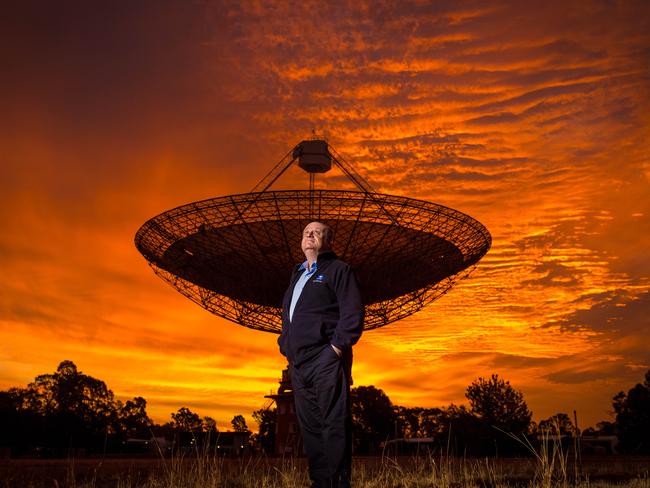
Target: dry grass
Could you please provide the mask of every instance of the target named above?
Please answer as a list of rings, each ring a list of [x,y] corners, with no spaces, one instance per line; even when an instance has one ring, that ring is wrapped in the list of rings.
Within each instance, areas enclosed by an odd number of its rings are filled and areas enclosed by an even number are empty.
[[[167,459],[119,459],[60,461],[26,460],[3,461],[0,465],[0,487],[109,488],[302,488],[310,485],[303,459],[271,459],[263,458],[229,459],[203,455],[198,457],[186,458],[178,456]],[[463,459],[444,457],[419,457],[405,458],[355,458],[353,486],[357,488],[472,488],[525,487],[536,488],[569,487],[594,488],[607,487],[650,488],[649,460],[637,458],[605,458],[585,462],[583,475],[578,477],[571,473],[566,458],[530,459]]]
[[[526,438],[516,439],[531,450],[531,457],[526,459],[478,459],[456,458],[444,455],[434,455],[393,458],[386,456],[379,457],[355,458],[353,469],[353,486],[357,488],[509,488],[519,487],[534,488],[606,488],[650,488],[650,458],[617,457],[613,456],[587,459],[582,462],[562,450],[562,446],[547,436],[536,450]],[[169,458],[120,458],[61,460],[0,460],[0,488],[45,488],[277,488],[301,488],[309,486],[305,461],[301,458],[278,458],[251,457],[238,459],[224,458],[206,451],[194,451],[191,456],[176,455]]]

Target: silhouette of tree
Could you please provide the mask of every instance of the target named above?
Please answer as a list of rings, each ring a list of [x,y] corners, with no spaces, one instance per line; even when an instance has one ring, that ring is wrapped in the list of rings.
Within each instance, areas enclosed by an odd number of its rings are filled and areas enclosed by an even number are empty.
[[[418,407],[408,407],[396,406],[394,407],[396,418],[397,430],[396,435],[397,437],[408,438],[422,437],[424,436],[421,430],[421,415],[425,409]]]
[[[193,412],[188,407],[181,407],[177,412],[171,414],[173,427],[180,432],[197,433],[201,432],[203,429],[203,421],[199,415]]]
[[[444,410],[439,408],[405,407],[395,406],[398,430],[397,435],[399,437],[411,438],[422,437],[430,437],[434,438],[440,435],[445,428],[443,424],[447,419],[443,419]]]
[[[606,421],[601,421],[596,424],[597,433],[601,435],[616,435],[616,425],[614,422]]]
[[[115,404],[112,391],[108,389],[104,382],[80,372],[72,361],[67,360],[60,363],[54,374],[46,374],[37,376],[34,381],[28,385],[24,400],[24,408],[45,414],[70,413],[76,415],[90,425],[98,423],[105,424],[115,416]]]
[[[28,445],[32,445],[36,439],[41,439],[43,430],[43,416],[37,413],[22,408],[25,389],[12,388],[7,391],[0,391],[0,446],[7,447],[11,447],[13,455],[18,455],[28,450]]]
[[[269,405],[253,412],[252,416],[259,428],[258,433],[254,437],[254,442],[267,453],[273,453],[275,445],[275,427],[277,414],[277,410]]]
[[[436,430],[431,433],[440,449],[447,454],[461,456],[484,456],[494,453],[493,440],[496,432],[465,407],[452,404],[447,407],[437,409],[435,424]]]
[[[35,446],[43,447],[49,455],[65,455],[68,448],[81,447],[105,451],[119,449],[124,438],[128,436],[145,434],[151,423],[146,413],[146,401],[139,397],[124,403],[115,400],[113,393],[104,382],[82,373],[72,361],[66,360],[61,362],[54,373],[39,375],[25,388],[13,388],[0,394],[0,407],[3,411],[1,417],[10,424],[7,429],[0,427],[8,436],[13,438],[12,444],[16,452],[29,452]]]
[[[483,423],[485,427],[491,427],[496,430],[483,429],[484,442],[491,443],[494,447],[494,455],[511,455],[523,452],[525,448],[506,434],[510,434],[520,437],[529,432],[531,425],[532,414],[529,410],[521,392],[513,388],[508,381],[500,379],[497,374],[492,374],[490,379],[479,378],[468,386],[466,393],[471,409],[471,413],[477,416]]]
[[[487,423],[500,429],[515,434],[526,433],[531,422],[532,414],[529,410],[521,392],[514,389],[509,382],[499,378],[497,374],[492,374],[491,378],[486,380],[482,377],[472,383],[466,390],[466,396],[470,404],[471,412]]]
[[[216,434],[218,431],[217,424],[216,420],[211,417],[207,416],[206,416],[204,417],[203,418],[203,430],[208,433],[212,434]]]
[[[613,398],[613,405],[616,416],[616,425],[619,441],[619,449],[624,453],[645,454],[650,453],[650,369],[645,373],[645,380],[643,384],[638,384],[628,391],[627,395],[621,391]]]
[[[602,421],[597,423],[595,427],[589,427],[581,431],[581,435],[586,436],[607,436],[616,435],[616,426],[614,422],[606,421]]]
[[[575,427],[568,414],[564,413],[557,413],[547,419],[540,421],[537,429],[540,433],[554,435],[570,435],[572,436],[577,434],[577,430]]]
[[[424,437],[430,437],[434,438],[439,435],[443,428],[441,421],[441,414],[443,410],[439,408],[424,408],[419,415],[419,436]]]
[[[245,432],[249,431],[245,419],[242,415],[235,415],[231,421],[231,425],[232,425],[234,431],[239,432]]]
[[[48,446],[88,447],[102,445],[109,435],[117,433],[117,406],[112,393],[104,382],[80,372],[72,361],[67,360],[60,363],[55,373],[40,375],[21,392],[19,409],[39,414],[42,418],[43,426],[39,441]]]
[[[378,451],[381,443],[394,436],[397,416],[389,398],[382,390],[372,386],[360,386],[352,389],[351,400],[351,405],[353,428],[352,428],[355,452],[360,453],[373,453]]]
[[[125,404],[118,403],[118,419],[121,431],[126,437],[145,438],[150,437],[150,429],[153,423],[146,412],[147,401],[142,397],[136,397],[132,400],[128,400]]]
[[[208,436],[204,435],[205,426],[203,420],[198,414],[193,412],[187,407],[181,407],[177,412],[171,414],[171,426],[173,433],[173,437],[179,447],[183,448],[192,447],[196,447],[203,444],[207,440]]]

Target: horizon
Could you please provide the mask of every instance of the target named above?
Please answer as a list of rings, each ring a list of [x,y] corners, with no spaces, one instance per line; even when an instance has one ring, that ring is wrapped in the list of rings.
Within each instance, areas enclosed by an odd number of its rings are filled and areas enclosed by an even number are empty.
[[[417,314],[364,334],[355,349],[354,385],[375,385],[399,405],[429,407],[465,403],[464,390],[474,379],[496,373],[523,393],[535,420],[577,410],[581,429],[611,418],[611,397],[639,383],[650,366],[650,232],[650,73],[648,67],[650,2],[556,2],[539,9],[514,3],[403,2],[399,5],[302,3],[295,6],[249,2],[187,3],[171,2],[96,6],[77,1],[60,5],[11,5],[0,20],[7,70],[0,82],[3,116],[0,120],[0,265],[5,277],[0,286],[0,389],[27,385],[38,374],[53,372],[60,361],[70,357],[84,373],[103,380],[119,399],[146,397],[150,415],[156,422],[183,406],[216,419],[221,429],[238,413],[246,416],[261,407],[269,385],[276,385],[284,365],[274,335],[247,329],[208,313],[156,277],[132,243],[137,229],[148,219],[174,207],[199,200],[247,192],[299,141],[316,129],[379,192],[430,201],[466,213],[488,227],[493,246],[471,275]],[[273,189],[308,187],[308,176],[293,167]],[[338,173],[315,180],[317,188],[339,188],[345,181]]]
[[[220,423],[218,419],[214,419],[218,430],[222,432],[230,432],[232,427],[232,422],[235,416],[241,416],[245,417],[249,432],[258,432],[255,428],[260,429],[258,424],[252,417],[252,411],[249,415],[243,412],[233,414],[233,418],[229,421],[224,420]],[[473,412],[468,400],[459,405],[452,403],[448,405],[415,405],[409,406],[399,405],[391,400],[391,403],[394,408],[421,408],[425,410],[445,409],[456,406],[462,406],[467,407],[468,412]],[[535,412],[531,411],[532,416],[531,420],[532,422],[531,426],[537,425],[542,421],[548,421],[554,416],[560,414],[566,414],[573,425],[575,419],[580,425],[580,417],[577,412],[557,412],[548,418],[536,418]],[[187,408],[186,405],[180,405],[176,411],[171,411],[167,419],[156,419],[150,416],[151,421],[157,426],[162,426],[170,421],[179,410],[183,408]],[[94,377],[81,370],[73,360],[63,360],[60,364],[67,362],[71,362],[77,369],[77,374],[88,376],[105,383],[108,391],[112,392],[111,386],[99,378]],[[277,408],[276,402],[269,399],[259,408]],[[147,399],[139,395],[132,398],[118,398],[115,395],[115,401],[122,401],[133,400],[138,397],[144,398],[148,406]],[[626,394],[636,386],[643,384],[642,380],[621,391]],[[597,424],[579,427],[582,433],[588,428],[592,428],[597,429]],[[515,385],[511,385],[507,378],[498,378],[511,386],[515,391],[520,392]],[[353,385],[352,390],[361,387],[368,387],[377,388],[373,385]],[[199,415],[202,420],[209,416],[204,415],[199,411],[192,411],[192,413]],[[28,389],[29,385],[14,385],[13,388],[24,389]],[[51,372],[43,372],[38,375],[50,375],[56,373],[56,369]],[[490,380],[484,377],[473,379],[472,384],[484,379]],[[379,389],[378,390],[382,392],[390,399],[390,393]],[[271,394],[277,394],[277,389],[271,389]],[[523,402],[527,404],[525,396],[523,396]],[[253,425],[248,424],[248,420],[252,420]],[[224,429],[219,427],[219,425],[227,427]],[[467,385],[468,389],[472,385]],[[602,421],[607,421],[607,419],[602,419]]]

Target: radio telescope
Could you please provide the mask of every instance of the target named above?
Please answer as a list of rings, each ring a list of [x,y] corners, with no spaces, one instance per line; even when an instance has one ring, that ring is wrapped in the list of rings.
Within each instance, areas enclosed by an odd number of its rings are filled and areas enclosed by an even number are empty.
[[[490,247],[491,237],[487,229],[475,219],[456,210],[430,202],[378,193],[325,141],[316,139],[299,142],[249,193],[224,196],[191,203],[163,212],[144,223],[135,236],[135,244],[155,273],[187,297],[216,315],[249,328],[277,333],[281,333],[281,302],[294,265],[305,260],[300,247],[302,231],[306,224],[315,220],[327,223],[335,232],[334,251],[357,272],[365,306],[365,330],[381,327],[415,313],[445,293],[460,279],[467,276]],[[270,187],[284,172],[296,163],[310,175],[309,190],[270,191]],[[315,174],[329,172],[334,163],[356,186],[357,190],[319,190],[314,187]]]

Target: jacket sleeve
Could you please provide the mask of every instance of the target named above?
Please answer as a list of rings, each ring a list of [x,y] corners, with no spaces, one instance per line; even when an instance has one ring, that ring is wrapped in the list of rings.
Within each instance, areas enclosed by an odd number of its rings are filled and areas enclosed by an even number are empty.
[[[288,287],[283,298],[283,303],[281,312],[282,314],[282,330],[277,340],[279,348],[281,354],[286,357],[287,353],[286,348],[284,342],[286,338],[287,329],[288,323],[287,325],[288,316],[287,318],[288,311],[287,306],[288,308],[287,300],[291,291],[291,285],[294,281],[295,276],[299,266],[293,269],[292,275],[289,282]]]
[[[352,269],[346,264],[341,270],[339,275],[335,281],[334,288],[337,297],[339,308],[339,319],[335,330],[330,343],[342,350],[346,350],[352,347],[359,339],[363,331],[364,309],[357,279]]]

